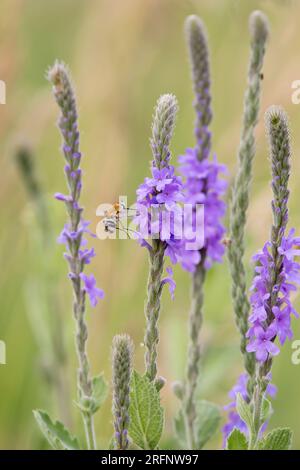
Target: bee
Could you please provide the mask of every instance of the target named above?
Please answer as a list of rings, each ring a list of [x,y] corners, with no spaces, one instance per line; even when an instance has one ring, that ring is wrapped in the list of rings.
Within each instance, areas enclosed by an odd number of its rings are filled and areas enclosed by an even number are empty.
[[[134,232],[134,231],[123,225],[122,219],[135,216],[136,212],[134,209],[127,208],[124,203],[115,202],[112,205],[111,209],[104,211],[103,216],[102,222],[104,226],[104,231],[111,234],[115,233],[116,230],[120,230],[125,232],[130,236],[129,232]],[[130,212],[133,211],[133,214]]]
[[[229,247],[231,245],[232,241],[230,238],[226,237],[225,236],[222,240],[222,244],[226,247]]]

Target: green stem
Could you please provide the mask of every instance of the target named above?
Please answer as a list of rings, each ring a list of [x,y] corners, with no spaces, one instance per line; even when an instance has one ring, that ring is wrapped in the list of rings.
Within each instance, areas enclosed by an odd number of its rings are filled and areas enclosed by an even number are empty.
[[[161,304],[160,300],[162,291],[162,277],[164,265],[164,261],[165,243],[160,240],[152,240],[152,250],[150,253],[150,266],[147,290],[148,296],[145,310],[146,322],[146,328],[144,342],[146,349],[145,357],[146,371],[147,376],[151,381],[155,380],[157,373],[157,348],[159,340],[159,331],[158,326]]]
[[[93,417],[88,415],[84,412],[82,412],[83,422],[84,422],[84,426],[86,437],[87,442],[88,450],[96,450],[97,448],[95,435]]]

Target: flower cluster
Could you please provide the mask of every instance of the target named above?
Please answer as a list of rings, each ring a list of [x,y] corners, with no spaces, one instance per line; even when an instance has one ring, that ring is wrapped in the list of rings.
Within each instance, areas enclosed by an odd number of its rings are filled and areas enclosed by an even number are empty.
[[[249,377],[247,373],[245,373],[240,375],[238,379],[236,384],[228,394],[232,401],[224,407],[224,410],[228,411],[228,422],[224,425],[222,430],[224,439],[223,444],[225,448],[227,439],[234,428],[237,428],[247,436],[248,432],[247,426],[244,422],[240,417],[236,410],[236,404],[237,394],[240,393],[243,399],[247,402],[249,402],[249,396],[247,388],[248,384]],[[275,385],[268,383],[265,394],[268,396],[273,397],[277,394],[277,389]],[[267,426],[267,422],[262,426],[261,432],[263,432]],[[272,377],[269,375],[269,380]]]
[[[173,264],[181,263],[184,269],[193,272],[200,260],[199,250],[201,243],[197,247],[197,239],[192,248],[188,246],[188,242],[193,238],[193,228],[191,217],[187,217],[185,207],[181,204],[184,202],[183,185],[181,178],[175,175],[175,169],[170,163],[171,154],[169,148],[171,137],[174,130],[177,107],[177,99],[172,95],[164,95],[159,98],[155,111],[152,128],[151,146],[153,157],[151,168],[152,178],[147,177],[137,190],[137,214],[135,220],[137,227],[137,237],[142,245],[147,247],[151,251],[153,247],[146,239],[159,240],[164,244],[164,256],[168,256]],[[168,277],[166,280],[173,290],[173,284]]]
[[[180,167],[181,174],[185,177],[184,190],[185,203],[192,204],[195,208],[197,204],[204,204],[204,247],[206,251],[205,264],[206,270],[215,262],[221,262],[224,251],[224,246],[221,241],[226,230],[219,220],[225,215],[226,206],[224,202],[221,198],[225,192],[227,185],[225,181],[220,178],[220,173],[225,172],[225,166],[217,163],[216,156],[213,161],[209,160],[207,155],[200,161],[198,157],[198,153],[196,148],[190,148],[186,150],[186,154],[179,157]]]
[[[65,244],[67,251],[64,255],[71,268],[69,275],[70,279],[75,279],[74,274],[75,268],[71,252],[74,243],[78,248],[78,261],[80,264],[80,272],[79,276],[84,285],[83,290],[89,297],[90,303],[93,308],[98,304],[98,299],[103,299],[104,293],[102,289],[97,288],[96,284],[96,280],[93,274],[85,275],[83,272],[85,265],[90,264],[91,260],[95,255],[94,248],[86,248],[87,241],[84,237],[84,234],[88,234],[92,237],[96,237],[88,228],[91,222],[81,219],[79,224],[76,230],[72,230],[71,224],[66,224],[63,229],[57,240],[58,243]],[[55,196],[58,200],[62,200],[60,193],[56,193]]]
[[[91,259],[95,254],[93,249],[84,248],[88,242],[82,237],[86,232],[92,235],[88,228],[89,222],[85,221],[82,217],[83,210],[80,206],[79,202],[82,185],[82,172],[80,165],[82,155],[79,149],[79,140],[78,119],[76,107],[75,96],[68,73],[64,65],[57,62],[50,70],[48,76],[53,85],[53,90],[55,98],[61,110],[61,115],[59,119],[58,125],[62,135],[63,141],[62,151],[66,162],[64,169],[68,185],[70,191],[68,195],[60,193],[55,194],[56,199],[65,203],[69,217],[69,221],[65,226],[57,241],[65,244],[67,249],[65,255],[70,267],[70,271],[69,276],[75,287],[76,293],[79,292],[82,298],[77,298],[80,303],[86,293],[88,295],[92,306],[96,305],[98,300],[104,297],[103,291],[97,288],[95,279],[93,275],[87,276],[83,275],[83,270],[85,265],[90,263]],[[85,285],[81,288],[81,281]]]
[[[300,254],[300,249],[295,249],[295,247],[300,247],[300,238],[294,237],[295,230],[291,230],[287,237],[283,237],[278,250],[280,257],[280,269],[277,283],[273,286],[272,279],[272,272],[274,272],[274,261],[270,242],[266,243],[262,251],[252,257],[257,264],[255,270],[256,272],[251,289],[252,293],[251,297],[252,313],[249,318],[250,325],[247,336],[250,340],[247,346],[247,352],[255,352],[257,361],[264,362],[271,356],[276,356],[279,352],[279,347],[273,343],[277,336],[282,346],[287,338],[292,339],[291,322],[291,314],[299,316],[292,305],[290,296],[292,291],[296,290],[295,284],[300,284],[300,264],[293,259]]]
[[[185,234],[188,233],[188,227],[184,226],[184,208],[180,204],[184,200],[183,191],[183,187],[181,179],[175,175],[174,167],[168,164],[161,169],[157,168],[153,160],[152,167],[152,178],[146,178],[137,191],[137,213],[136,222],[139,228],[139,234],[144,245],[151,249],[151,247],[146,241],[147,238],[158,238],[165,243],[165,255],[169,257],[172,264],[181,263],[184,269],[188,271],[193,272],[200,259],[199,250],[187,250]]]

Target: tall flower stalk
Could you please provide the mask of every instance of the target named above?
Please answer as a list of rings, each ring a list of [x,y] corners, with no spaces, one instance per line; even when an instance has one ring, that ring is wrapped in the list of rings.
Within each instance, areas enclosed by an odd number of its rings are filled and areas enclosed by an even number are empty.
[[[280,107],[273,107],[266,113],[266,126],[270,144],[273,198],[272,203],[273,221],[270,242],[266,243],[262,251],[255,256],[256,266],[256,275],[253,282],[251,299],[252,305],[252,313],[250,317],[250,326],[247,335],[250,340],[246,350],[251,353],[255,353],[256,361],[255,386],[252,400],[254,431],[250,436],[250,448],[255,448],[262,424],[262,401],[269,382],[273,359],[281,350],[275,343],[277,336],[283,345],[287,338],[292,339],[291,322],[291,314],[299,316],[293,307],[290,298],[291,292],[296,289],[295,283],[300,283],[300,264],[293,259],[300,254],[300,238],[295,238],[293,229],[286,235],[288,219],[288,205],[289,192],[288,185],[291,155],[288,122],[285,112]]]
[[[273,357],[279,354],[280,350],[276,343],[278,338],[280,345],[284,344],[287,339],[291,339],[293,335],[291,328],[291,315],[299,316],[291,304],[291,293],[296,290],[296,284],[300,284],[300,263],[295,261],[295,257],[300,256],[300,239],[294,236],[295,230],[293,229],[286,233],[288,218],[288,202],[289,194],[288,185],[290,166],[291,151],[287,116],[281,108],[276,106],[269,109],[266,114],[266,127],[269,138],[271,162],[273,198],[272,202],[273,222],[271,230],[271,239],[264,246],[262,250],[252,257],[255,264],[255,274],[251,288],[251,309],[246,337],[248,342],[246,349],[247,353],[253,355],[254,363],[254,373],[252,377],[247,374],[242,375],[230,393],[233,401],[226,407],[229,411],[229,419],[223,430],[225,440],[235,427],[249,436],[249,449],[256,448],[261,434],[267,425],[268,417],[263,411],[266,396],[274,396],[276,389],[270,382]],[[252,424],[247,423],[239,416],[237,402],[239,393],[250,408],[252,415]],[[251,380],[251,388],[248,386]]]
[[[161,305],[162,283],[162,279],[164,267],[164,258],[167,245],[164,240],[159,238],[151,240],[151,246],[149,246],[149,274],[147,288],[147,299],[145,308],[146,326],[144,341],[146,350],[145,355],[146,374],[151,381],[155,380],[157,375],[157,348],[159,340],[159,335],[158,324]],[[167,173],[169,168],[170,152],[169,147],[175,124],[175,120],[178,106],[176,98],[172,95],[164,95],[158,100],[153,120],[151,146],[153,157],[153,173],[154,179],[157,178],[157,184],[162,178],[162,188],[165,189],[166,185],[173,182],[164,180],[172,180]],[[149,191],[144,195],[143,189],[149,188],[139,187],[138,194],[138,204],[142,206],[145,196],[151,199]],[[157,185],[150,188],[155,190],[156,198],[158,195]],[[173,191],[177,192],[178,188],[174,187]]]
[[[187,249],[184,237],[178,235],[178,229],[182,231],[183,223],[183,211],[179,204],[183,201],[183,186],[180,178],[176,176],[174,168],[170,163],[171,154],[169,148],[175,125],[175,120],[178,106],[176,97],[168,94],[160,97],[157,103],[153,119],[151,143],[153,158],[151,168],[152,178],[146,178],[137,191],[137,214],[136,221],[138,226],[140,245],[147,247],[149,252],[149,274],[147,288],[147,298],[145,307],[146,327],[144,342],[146,350],[145,357],[146,373],[151,382],[157,379],[157,387],[159,388],[163,385],[163,381],[157,377],[157,348],[159,340],[159,334],[158,323],[160,314],[162,287],[168,283],[172,296],[176,287],[172,277],[172,268],[167,268],[168,277],[163,278],[165,256],[174,264],[180,262],[187,271],[193,271],[199,259],[198,252]],[[169,225],[165,222],[169,220]]]
[[[132,369],[133,343],[128,335],[116,335],[113,340],[112,353],[112,358],[113,372],[112,376],[113,390],[113,411],[115,435],[115,448],[118,450],[127,450],[129,445],[128,435],[129,421],[130,389],[130,384]]]
[[[185,155],[180,157],[180,170],[185,179],[184,190],[184,202],[192,205],[195,211],[197,204],[204,204],[204,245],[198,252],[199,258],[192,275],[191,309],[189,319],[189,338],[187,367],[183,398],[183,404],[186,423],[186,431],[188,444],[191,449],[195,448],[194,435],[194,425],[196,417],[196,401],[195,394],[199,375],[201,351],[200,332],[203,320],[203,287],[207,269],[216,261],[221,261],[225,249],[221,242],[225,231],[220,221],[225,212],[225,204],[220,198],[226,187],[225,182],[219,179],[219,175],[223,168],[215,159],[210,161],[211,151],[211,135],[209,128],[212,118],[210,86],[210,77],[209,54],[206,32],[201,20],[194,15],[187,17],[185,28],[192,73],[192,78],[195,97],[194,106],[196,114],[195,131],[196,147],[187,149]]]
[[[246,351],[246,335],[248,328],[248,319],[250,308],[247,292],[246,281],[246,272],[243,259],[245,250],[244,243],[244,236],[247,212],[249,201],[249,189],[252,176],[252,164],[255,153],[255,140],[254,133],[258,120],[261,90],[262,70],[266,44],[269,32],[267,17],[261,11],[255,11],[250,16],[249,24],[251,39],[251,48],[247,87],[244,100],[244,109],[242,130],[238,155],[238,168],[236,177],[233,184],[230,211],[230,219],[228,255],[232,280],[232,296],[236,323],[241,335],[241,341],[240,346],[244,359],[245,368],[250,377],[254,377],[255,369],[255,363],[254,356]],[[252,380],[247,384],[251,388]]]
[[[88,449],[96,449],[96,444],[93,421],[93,414],[90,406],[93,400],[93,389],[90,377],[90,367],[86,349],[88,333],[85,317],[85,308],[86,294],[88,294],[92,306],[96,305],[99,298],[103,298],[103,292],[97,288],[94,276],[84,274],[85,265],[90,263],[91,259],[94,255],[93,249],[85,248],[86,241],[83,236],[89,232],[88,227],[89,223],[82,218],[83,209],[79,206],[79,200],[82,187],[82,173],[80,168],[81,154],[79,150],[79,139],[78,120],[75,96],[68,71],[63,64],[56,62],[48,73],[48,78],[53,86],[53,94],[61,112],[58,125],[62,135],[63,145],[62,150],[66,162],[65,171],[69,192],[68,196],[57,192],[56,198],[65,202],[69,219],[62,232],[59,241],[65,244],[67,249],[65,256],[70,268],[69,278],[72,284],[74,297],[73,310],[76,327],[75,341],[78,360],[78,375],[77,379],[78,399],[78,405],[81,411],[84,424]]]

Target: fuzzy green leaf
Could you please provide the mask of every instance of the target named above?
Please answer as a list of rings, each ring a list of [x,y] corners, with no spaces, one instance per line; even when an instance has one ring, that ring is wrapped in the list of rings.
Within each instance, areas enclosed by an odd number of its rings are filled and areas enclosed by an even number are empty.
[[[248,448],[248,444],[246,436],[239,430],[235,427],[227,439],[227,444],[226,449],[229,450],[247,450]]]
[[[271,403],[267,398],[264,398],[262,403],[261,414],[261,422],[263,423],[269,420],[272,414],[273,410]]]
[[[93,399],[92,414],[96,413],[103,403],[107,397],[108,391],[108,386],[103,374],[100,374],[100,375],[93,377],[92,380]]]
[[[131,381],[130,404],[130,419],[129,434],[135,444],[144,449],[155,449],[159,442],[163,429],[164,417],[163,410],[160,404],[160,396],[154,384],[146,376],[142,376],[135,371],[134,370]]]
[[[242,420],[243,421],[244,421],[248,428],[250,432],[250,435],[254,430],[254,426],[253,419],[250,407],[251,406],[245,402],[247,401],[245,401],[240,393],[238,393],[236,397],[236,408],[239,415]]]
[[[288,428],[276,428],[267,434],[264,438],[260,440],[257,446],[257,450],[289,450],[291,446],[292,438],[292,431]]]
[[[203,400],[196,402],[196,416],[194,428],[194,437],[197,449],[202,449],[208,440],[214,435],[218,428],[221,418],[220,411],[218,406],[210,402]]]
[[[40,429],[51,446],[56,450],[80,450],[79,442],[76,437],[71,435],[70,433],[60,421],[53,422],[49,416],[45,411],[39,410],[34,410],[33,413],[38,425]]]

